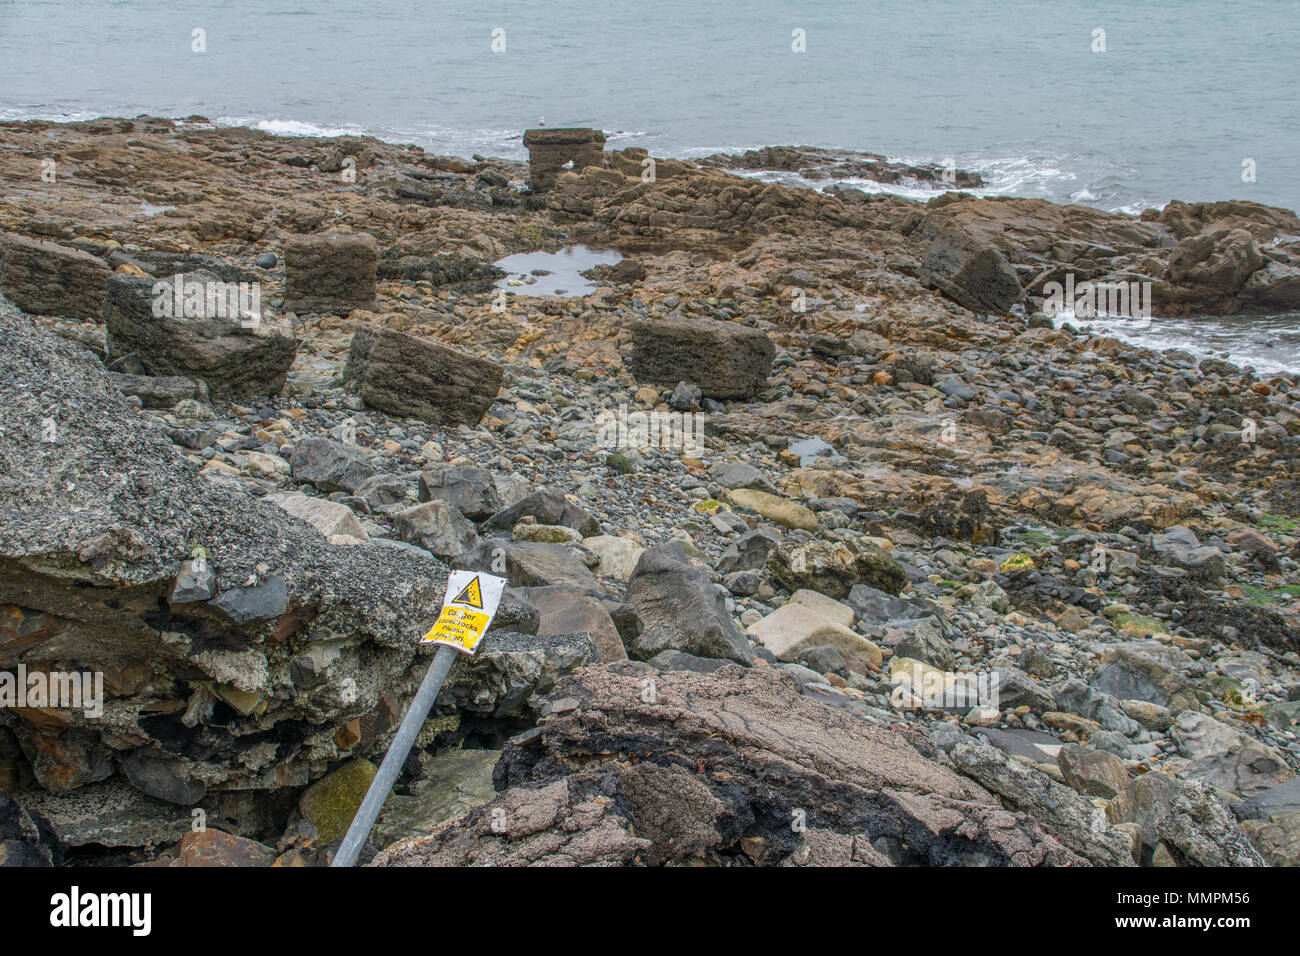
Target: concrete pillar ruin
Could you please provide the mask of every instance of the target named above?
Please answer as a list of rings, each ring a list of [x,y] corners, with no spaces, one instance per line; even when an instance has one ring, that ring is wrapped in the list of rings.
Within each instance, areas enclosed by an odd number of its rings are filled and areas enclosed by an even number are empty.
[[[591,165],[602,166],[605,138],[603,131],[589,128],[538,128],[524,131],[524,145],[529,149],[530,163],[530,185],[533,193],[544,193],[553,188],[558,177],[568,163],[572,162],[572,169],[576,171]]]

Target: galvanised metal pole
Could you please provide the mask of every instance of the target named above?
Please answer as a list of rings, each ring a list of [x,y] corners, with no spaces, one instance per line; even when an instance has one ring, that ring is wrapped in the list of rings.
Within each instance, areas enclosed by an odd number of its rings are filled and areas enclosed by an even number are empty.
[[[451,646],[441,645],[392,742],[389,749],[332,862],[331,867],[349,867],[354,864],[418,736],[458,653]]]

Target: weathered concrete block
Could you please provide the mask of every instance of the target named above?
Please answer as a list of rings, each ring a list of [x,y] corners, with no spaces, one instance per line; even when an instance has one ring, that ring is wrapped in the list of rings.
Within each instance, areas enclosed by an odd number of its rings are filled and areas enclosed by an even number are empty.
[[[72,318],[98,320],[106,292],[106,282],[112,271],[102,260],[84,251],[17,235],[0,236],[0,291],[19,308],[31,314],[64,316]]]
[[[427,339],[389,329],[366,327],[354,334],[344,376],[344,385],[356,391],[367,405],[396,416],[418,418],[432,422],[476,425],[496,397],[502,380],[502,368],[497,363],[461,352]]]
[[[167,280],[113,274],[109,279],[103,309],[109,353],[114,358],[134,353],[150,376],[180,376],[205,382],[213,400],[220,401],[280,393],[296,354],[296,340],[268,329],[259,322],[216,316],[187,317],[167,308],[162,316],[155,315],[155,286]],[[198,282],[204,286],[221,281],[202,273],[191,273],[182,280]]]
[[[699,386],[704,396],[719,399],[750,398],[764,387],[775,353],[774,345],[763,331],[736,324],[709,319],[660,320],[637,321],[632,327],[632,351],[628,359],[629,368],[638,382],[666,385],[687,381]]]
[[[287,242],[283,251],[286,274],[284,310],[300,314],[315,313],[346,314],[355,309],[373,310],[376,305],[378,247],[373,237],[363,234],[336,236],[297,236]]]

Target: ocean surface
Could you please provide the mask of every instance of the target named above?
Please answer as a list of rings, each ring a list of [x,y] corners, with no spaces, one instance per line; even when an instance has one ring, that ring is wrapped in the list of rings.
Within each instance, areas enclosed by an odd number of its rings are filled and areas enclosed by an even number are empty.
[[[523,157],[521,131],[534,125],[604,128],[611,148],[640,145],[655,154],[688,158],[771,145],[810,145],[869,151],[910,162],[945,162],[982,173],[989,185],[978,192],[1046,198],[1133,213],[1177,199],[1195,201],[1237,198],[1300,208],[1300,0],[1132,0],[1128,3],[1057,0],[664,0],[651,4],[601,0],[289,0],[0,0],[0,119],[201,114],[216,122],[291,134],[368,134],[448,154]],[[1300,370],[1300,350],[1284,342],[1272,366]],[[1230,331],[1214,343],[1232,352]]]

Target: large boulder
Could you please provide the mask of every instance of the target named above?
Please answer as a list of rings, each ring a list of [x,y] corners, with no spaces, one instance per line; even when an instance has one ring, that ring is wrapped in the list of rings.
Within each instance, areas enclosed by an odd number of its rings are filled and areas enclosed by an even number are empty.
[[[413,505],[392,514],[396,530],[402,540],[423,548],[443,560],[450,560],[478,546],[480,539],[473,525],[454,508],[442,501],[431,501]]]
[[[100,259],[79,249],[63,247],[52,242],[5,234],[0,240],[0,292],[21,309],[31,314],[60,316],[86,320],[99,320],[111,269]]]
[[[325,499],[297,493],[267,496],[287,512],[307,522],[328,539],[343,537],[365,542],[369,536],[352,510],[345,505]]]
[[[892,595],[898,594],[908,583],[906,574],[889,554],[870,542],[812,540],[804,542],[783,542],[769,552],[765,565],[777,582],[793,591],[806,588],[839,600],[847,598],[855,585],[862,584]]]
[[[320,436],[310,436],[298,441],[291,456],[291,474],[295,481],[311,484],[326,493],[339,491],[353,493],[364,483],[375,476],[376,471],[365,452],[358,447]]]
[[[420,474],[417,493],[419,501],[445,501],[470,520],[479,521],[487,518],[502,508],[502,497],[498,489],[493,473],[485,469],[469,466],[435,465]]]
[[[222,401],[277,395],[283,387],[297,352],[296,340],[254,316],[231,316],[224,305],[218,314],[206,304],[197,316],[187,316],[171,306],[156,315],[155,279],[115,274],[109,278],[103,308],[108,349],[111,359],[135,354],[150,376],[180,376],[205,382],[214,400]],[[190,273],[181,281],[196,282],[211,290],[220,280],[206,273]],[[159,281],[166,287],[174,283]]]
[[[1109,866],[1130,866],[1134,864],[1131,840],[1111,826],[1104,811],[1093,805],[1090,799],[1033,767],[1027,762],[1016,759],[993,747],[972,743],[961,743],[950,754],[954,769],[976,781],[999,796],[1002,804],[1011,810],[1026,814],[1041,825],[1069,849],[1099,864]]]
[[[363,327],[354,334],[343,378],[344,385],[357,392],[368,406],[398,417],[411,417],[442,424],[476,425],[495,399],[500,388],[503,370],[497,363],[456,350],[428,339],[384,328]]]
[[[790,676],[728,665],[711,674],[659,670],[637,661],[579,669],[558,683],[551,695],[551,720],[507,743],[495,772],[496,798],[430,835],[392,845],[372,862],[378,866],[575,864],[650,865],[705,863],[725,866],[742,856],[759,865],[1060,865],[1085,863],[1093,848],[1073,853],[1033,822],[1003,809],[988,791],[944,766],[933,746],[919,732],[886,730],[801,696]]]
[[[715,564],[715,569],[720,573],[727,574],[739,571],[760,569],[764,566],[769,554],[780,542],[780,537],[768,529],[760,528],[742,534],[731,542]]]
[[[624,582],[629,580],[641,556],[645,550],[645,546],[632,538],[610,535],[595,535],[584,539],[582,545],[598,557],[598,563],[593,571],[598,575],[611,577]]]
[[[1200,780],[1227,791],[1249,797],[1296,777],[1281,753],[1248,735],[1206,714],[1185,711],[1177,717],[1172,729],[1172,735],[1180,754],[1190,761],[1184,773],[1189,779]]]
[[[532,193],[541,194],[552,190],[558,177],[567,169],[580,170],[586,166],[603,166],[605,137],[601,130],[589,128],[533,128],[525,131],[523,142],[529,153],[529,182]]]
[[[1202,782],[1193,781],[1185,783],[1164,816],[1158,821],[1158,833],[1161,842],[1176,864],[1184,866],[1251,867],[1268,865],[1242,830],[1233,814],[1215,794],[1212,787]]]
[[[752,397],[764,388],[775,353],[775,348],[768,336],[759,330],[736,324],[709,319],[661,319],[637,321],[631,327],[632,349],[627,361],[629,369],[638,382],[667,386],[684,381],[697,385],[705,397],[717,399],[743,399]]]
[[[284,246],[285,276],[284,311],[301,314],[324,313],[344,315],[355,309],[372,310],[376,307],[376,286],[378,247],[373,237],[363,234],[338,236],[294,236]]]
[[[569,501],[563,494],[542,486],[514,504],[491,515],[485,522],[487,529],[510,530],[524,518],[534,518],[539,524],[568,527],[585,537],[600,534],[599,520],[587,510]]]
[[[946,229],[933,241],[921,261],[920,280],[928,286],[938,289],[964,307],[977,312],[1005,314],[1011,306],[1024,300],[1024,292],[1014,270],[1003,256],[992,244],[981,241],[958,229]]]
[[[1193,682],[1181,671],[1191,660],[1177,648],[1164,645],[1157,641],[1147,640],[1114,645],[1103,653],[1101,664],[1094,673],[1090,682],[1093,689],[1121,700],[1140,700],[1177,710],[1199,707]]]
[[[505,577],[513,587],[567,586],[595,594],[602,593],[600,583],[583,561],[564,545],[544,542],[509,541],[498,539],[487,539],[456,557],[452,563],[454,568],[481,571]]]
[[[1093,748],[1086,748],[1071,744],[1062,747],[1058,755],[1058,765],[1067,784],[1081,794],[1109,799],[1115,797],[1129,786],[1129,779],[1122,761],[1113,754]],[[1000,705],[1007,709],[1003,701]]]
[[[599,600],[580,590],[561,586],[525,588],[522,593],[525,600],[539,611],[538,634],[545,636],[586,632],[590,634],[595,642],[600,663],[628,658],[620,635],[607,609]]]
[[[663,650],[678,650],[700,657],[729,659],[749,666],[753,661],[753,654],[746,638],[726,610],[724,598],[705,572],[689,565],[680,544],[670,543],[648,549],[639,559],[629,584],[628,603],[635,608],[644,628],[629,648],[630,656],[647,661]]]
[[[738,488],[728,491],[727,496],[731,502],[741,507],[748,508],[770,521],[788,528],[816,532],[820,524],[814,512],[802,504],[762,490],[747,488]]]

